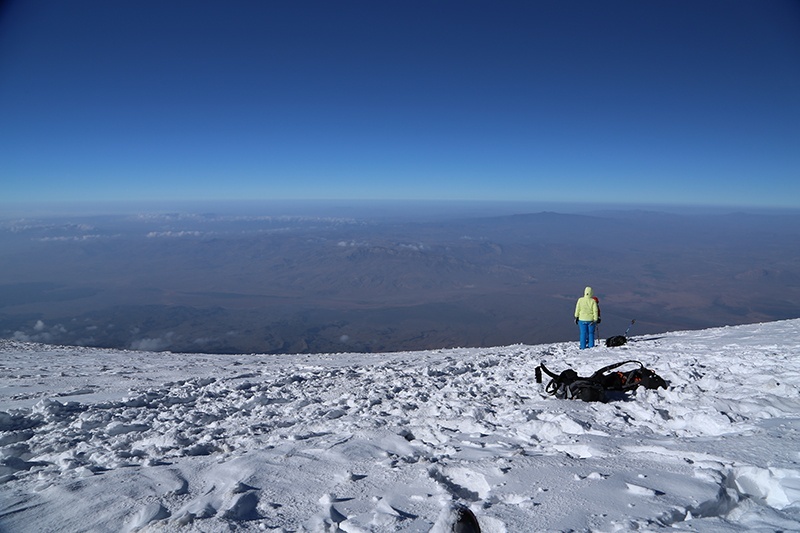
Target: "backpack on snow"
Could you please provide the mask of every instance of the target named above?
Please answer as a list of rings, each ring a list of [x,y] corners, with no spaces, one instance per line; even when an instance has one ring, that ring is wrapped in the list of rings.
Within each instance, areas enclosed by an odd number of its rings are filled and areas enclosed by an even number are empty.
[[[536,383],[542,383],[542,371],[552,378],[545,388],[547,393],[561,399],[578,399],[589,402],[599,401],[606,402],[610,399],[610,393],[616,393],[623,394],[642,386],[648,389],[667,388],[667,382],[652,370],[645,367],[640,361],[630,360],[603,367],[595,372],[589,377],[581,377],[573,369],[568,369],[558,374],[551,371],[542,363],[535,369]],[[638,368],[626,371],[615,370],[627,364],[638,364]]]
[[[606,339],[605,343],[606,347],[617,347],[625,345],[628,341],[628,333],[631,327],[635,322],[635,318],[630,324],[626,330],[624,335],[617,335]]]
[[[627,338],[623,335],[616,335],[606,339],[605,343],[606,347],[617,347],[625,345],[627,342]]]

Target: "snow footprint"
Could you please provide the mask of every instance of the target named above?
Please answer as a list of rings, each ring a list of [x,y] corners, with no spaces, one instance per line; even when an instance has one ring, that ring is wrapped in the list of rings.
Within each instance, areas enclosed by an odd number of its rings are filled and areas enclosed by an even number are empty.
[[[241,521],[256,520],[264,517],[258,512],[258,506],[260,502],[259,489],[242,482],[236,482],[227,490],[218,490],[215,485],[204,495],[191,501],[174,514],[173,519],[177,524],[182,525],[190,524],[195,520],[200,520],[219,516],[224,519],[234,521]]]
[[[491,487],[483,475],[467,468],[461,467],[445,467],[441,469],[433,468],[428,472],[431,478],[446,489],[451,494],[458,499],[471,502],[476,502],[485,499],[489,494]]]
[[[152,522],[166,519],[170,517],[169,511],[159,502],[154,502],[145,506],[138,511],[128,523],[124,531],[129,532],[134,532],[142,529]]]

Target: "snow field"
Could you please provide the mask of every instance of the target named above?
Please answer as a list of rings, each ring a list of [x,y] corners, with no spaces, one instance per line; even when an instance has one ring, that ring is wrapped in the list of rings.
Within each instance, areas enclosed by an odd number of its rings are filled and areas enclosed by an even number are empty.
[[[594,531],[660,530],[683,531],[800,530],[800,320],[636,338],[624,348],[577,350],[577,343],[404,353],[274,356],[257,354],[232,356],[108,351],[0,341],[3,365],[0,377],[0,531],[445,531],[455,503],[470,506],[486,532],[589,530]],[[553,399],[534,380],[534,366],[543,361],[554,371],[572,367],[582,375],[624,359],[638,359],[670,382],[669,390],[639,390],[627,398],[601,405]]]

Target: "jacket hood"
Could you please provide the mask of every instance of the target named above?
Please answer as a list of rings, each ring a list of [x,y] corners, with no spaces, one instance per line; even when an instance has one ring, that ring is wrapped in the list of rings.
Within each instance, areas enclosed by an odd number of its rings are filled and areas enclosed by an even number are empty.
[[[593,295],[593,291],[592,287],[588,286],[585,289],[584,296],[587,297],[592,297]]]

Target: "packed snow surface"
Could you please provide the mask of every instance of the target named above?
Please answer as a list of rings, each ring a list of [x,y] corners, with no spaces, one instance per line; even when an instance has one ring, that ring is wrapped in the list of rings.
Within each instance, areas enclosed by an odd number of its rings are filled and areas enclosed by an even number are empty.
[[[448,531],[457,504],[471,508],[484,532],[574,531],[800,531],[800,319],[778,322],[633,338],[627,346],[578,351],[577,343],[377,354],[271,355],[217,355],[127,352],[0,341],[0,530],[6,532],[75,531],[346,531]],[[534,380],[534,369],[541,361],[554,370],[574,369],[582,375],[626,358],[639,360],[670,382],[669,390],[640,390],[607,404],[554,399]]]

